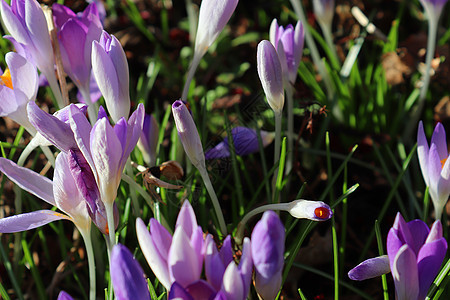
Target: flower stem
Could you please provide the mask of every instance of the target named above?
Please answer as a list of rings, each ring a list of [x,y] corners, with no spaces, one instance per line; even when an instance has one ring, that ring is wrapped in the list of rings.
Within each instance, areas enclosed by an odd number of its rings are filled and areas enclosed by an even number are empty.
[[[187,99],[188,94],[190,85],[193,78],[195,74],[197,68],[203,55],[199,55],[199,54],[195,52],[194,55],[193,59],[189,68],[188,73],[183,90],[181,100],[182,100],[186,101]]]
[[[89,271],[90,286],[89,299],[91,300],[95,300],[96,298],[96,283],[95,262],[94,253],[92,243],[90,230],[91,230],[90,226],[88,230],[80,230],[80,228],[78,228],[83,238],[85,244],[87,255]]]
[[[108,227],[109,239],[111,250],[115,243],[115,235],[114,216],[113,202],[106,202],[104,203],[107,217]]]
[[[282,115],[282,111],[274,111],[275,115],[275,138],[274,159],[274,166],[276,163],[277,165],[280,158],[281,136],[281,127]],[[272,181],[272,203],[275,199],[276,182],[278,175],[278,170],[279,172],[278,166],[274,169],[274,173]]]
[[[286,176],[292,170],[293,162],[293,152],[294,146],[293,148],[294,140],[294,114],[293,112],[294,108],[293,91],[293,87],[292,87],[289,82],[288,85],[285,89],[286,93],[287,105],[287,111],[288,119],[287,117],[288,124],[287,143],[288,141],[287,157],[285,171]]]
[[[89,86],[86,90],[85,88],[79,89],[79,90],[82,95],[85,102],[88,106],[88,115],[91,125],[93,125],[96,123],[98,110],[96,103],[92,103],[90,94],[89,90]]]
[[[219,201],[215,192],[208,174],[206,170],[206,168],[197,168],[199,171],[201,175],[208,192],[211,198],[212,203],[217,217],[222,235],[225,236],[227,233],[227,229],[223,214],[220,205]]]

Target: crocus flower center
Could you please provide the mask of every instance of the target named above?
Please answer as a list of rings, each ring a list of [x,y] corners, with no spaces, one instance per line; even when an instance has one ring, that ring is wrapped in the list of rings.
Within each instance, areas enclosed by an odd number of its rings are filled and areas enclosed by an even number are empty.
[[[13,89],[12,81],[11,76],[9,69],[6,69],[2,76],[1,74],[0,77],[0,85],[3,85],[11,89]]]
[[[317,218],[322,219],[328,219],[329,217],[329,210],[327,208],[323,207],[319,207],[314,210],[314,214],[315,214]]]
[[[440,161],[441,163],[441,168],[443,168],[447,160],[447,158],[444,159]]]

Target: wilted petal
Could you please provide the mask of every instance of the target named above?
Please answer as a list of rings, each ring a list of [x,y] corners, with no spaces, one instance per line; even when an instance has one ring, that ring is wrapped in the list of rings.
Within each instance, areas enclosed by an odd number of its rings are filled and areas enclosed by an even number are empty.
[[[136,232],[139,244],[144,255],[150,267],[155,275],[161,283],[166,289],[171,289],[171,281],[169,276],[169,272],[167,262],[161,255],[158,250],[158,248],[153,241],[152,237],[149,232],[143,221],[139,217],[136,221]]]
[[[273,45],[268,40],[264,40],[259,43],[257,50],[257,64],[258,74],[270,107],[276,112],[282,113],[281,112],[284,106],[284,93],[282,71],[281,64],[279,60],[278,55]]]
[[[16,215],[0,219],[0,233],[8,233],[19,232],[28,230],[40,227],[51,222],[62,219],[71,220],[68,216],[54,211],[48,210],[38,210],[38,211]]]
[[[396,292],[396,299],[400,300],[404,300],[417,299],[419,292],[419,284],[418,271],[416,263],[416,256],[408,245],[403,245],[399,250],[396,255],[393,261],[391,269],[392,275],[394,279],[395,286]]]
[[[51,180],[46,177],[39,174],[27,168],[21,167],[9,160],[4,158],[0,157],[0,171],[7,175],[9,179],[19,186],[21,188],[31,193],[45,201],[51,205],[56,206],[55,200],[53,194],[53,184]]]
[[[124,246],[120,244],[116,244],[111,253],[111,279],[115,295],[118,300],[144,299],[150,299],[150,296],[147,283],[144,277],[144,273],[141,267],[130,251]]]
[[[327,220],[331,218],[333,214],[331,208],[325,203],[321,201],[313,201],[301,199],[299,200],[295,200],[288,204],[288,211],[293,217],[298,218],[302,218],[309,219],[315,221],[323,221]]]
[[[390,272],[390,268],[389,259],[387,255],[372,258],[364,261],[358,265],[348,272],[348,276],[350,279],[359,281],[377,277]]]

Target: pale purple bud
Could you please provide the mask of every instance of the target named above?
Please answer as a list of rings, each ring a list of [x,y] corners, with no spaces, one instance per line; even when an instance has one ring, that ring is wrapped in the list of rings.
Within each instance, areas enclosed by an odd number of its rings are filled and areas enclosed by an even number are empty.
[[[69,294],[64,291],[61,291],[58,296],[57,300],[73,300],[73,299]]]
[[[284,94],[282,70],[281,64],[274,46],[268,40],[264,40],[259,43],[257,50],[257,68],[259,77],[269,105],[277,113],[281,113],[284,105]]]
[[[297,200],[288,203],[288,207],[287,211],[295,218],[299,218],[309,219],[315,221],[325,221],[331,218],[333,214],[331,208],[325,203],[321,201],[313,201],[301,199]]]
[[[107,108],[114,122],[116,122],[122,117],[127,119],[130,111],[129,82],[129,76],[128,65],[125,53],[120,43],[115,36],[111,36],[104,30],[98,43],[96,40],[92,44],[92,65],[93,73],[99,88],[105,99]]]
[[[198,169],[205,169],[205,158],[202,145],[198,131],[190,112],[182,100],[176,100],[172,105],[172,111],[174,118],[179,137],[186,153],[193,165]]]
[[[334,13],[335,4],[335,0],[313,0],[313,9],[316,19],[323,24],[326,24],[327,26],[331,26],[332,21]]]
[[[146,114],[144,118],[142,133],[138,142],[137,145],[141,152],[143,156],[144,162],[149,166],[154,166],[156,161],[157,153],[156,154],[158,144],[159,132],[159,128],[158,124],[156,120],[152,115]]]
[[[448,1],[449,0],[420,0],[420,1],[426,12],[428,18],[430,19],[434,19],[438,20],[439,19],[442,12],[443,8]]]
[[[195,44],[195,51],[199,56],[203,56],[211,45],[216,39],[227,23],[234,11],[238,3],[238,0],[203,0],[201,3],[199,15],[199,19]]]

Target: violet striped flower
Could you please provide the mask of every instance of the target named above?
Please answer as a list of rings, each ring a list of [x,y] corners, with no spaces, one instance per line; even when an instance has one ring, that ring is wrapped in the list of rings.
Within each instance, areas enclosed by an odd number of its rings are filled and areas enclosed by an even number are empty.
[[[252,255],[255,268],[255,278],[254,282],[257,293],[263,299],[275,299],[281,287],[282,271],[284,263],[285,235],[285,229],[278,216],[274,211],[266,211],[259,222],[255,226],[252,232],[251,238],[252,242]]]
[[[129,73],[127,60],[123,49],[120,43],[115,36],[109,34],[104,30],[99,41],[92,42],[92,70],[98,86],[105,100],[108,111],[113,121],[117,123],[121,117],[128,119],[130,108],[129,83]]]
[[[417,151],[419,162],[426,185],[429,187],[429,191],[434,206],[436,219],[440,219],[442,214],[443,209],[448,200],[450,193],[450,166],[449,153],[447,149],[447,143],[445,130],[442,124],[438,123],[435,128],[431,139],[431,143],[429,148],[425,134],[422,121],[420,121],[418,129],[417,142],[418,146]]]
[[[290,23],[285,29],[283,26],[279,26],[276,19],[274,19],[271,24],[270,29],[270,41],[277,51],[280,61],[284,77],[288,81],[284,84],[296,82],[297,72],[302,56],[304,43],[304,30],[303,25],[299,20],[294,28]],[[278,47],[282,43],[282,49]]]
[[[257,132],[253,129],[238,126],[232,129],[233,142],[235,149],[235,154],[241,156],[251,154],[259,151],[259,144],[257,134]],[[223,141],[218,144],[214,147],[210,149],[205,152],[205,157],[207,160],[212,159],[216,159],[228,157],[230,156],[230,154],[228,138],[226,137]],[[266,147],[272,142],[274,137],[271,133],[261,130],[260,132],[263,146]]]
[[[142,300],[151,299],[150,296],[147,282],[144,277],[144,273],[141,267],[128,248],[120,244],[118,244],[113,247],[111,254],[111,281],[113,286],[116,299],[121,300],[132,300],[137,299]]]
[[[5,59],[8,67],[2,75],[0,75],[0,116],[3,117],[7,116],[25,128],[33,137],[36,133],[35,129],[28,119],[27,112],[27,103],[35,100],[38,89],[38,74],[35,66],[20,55],[13,52],[6,53]]]
[[[400,213],[398,213],[393,226],[389,232],[387,240],[387,255],[367,260],[363,262],[351,270],[348,274],[349,278],[353,280],[363,280],[379,276],[386,273],[391,272],[394,280],[397,300],[424,300],[428,290],[439,271],[447,250],[447,242],[442,235],[442,226],[439,220],[435,221],[430,230],[424,222],[418,219],[406,223]]]

